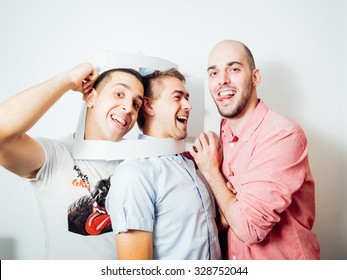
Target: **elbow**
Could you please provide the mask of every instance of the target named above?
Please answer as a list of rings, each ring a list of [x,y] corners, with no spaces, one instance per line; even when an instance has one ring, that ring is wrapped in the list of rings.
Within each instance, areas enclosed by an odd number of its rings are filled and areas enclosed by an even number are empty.
[[[14,133],[13,128],[6,126],[0,125],[0,147],[4,147],[3,146],[8,144],[9,143],[15,142],[21,135],[16,133]]]
[[[236,233],[234,232],[237,238],[243,242],[248,246],[251,246],[257,243],[261,242],[268,237],[272,228],[272,226],[268,226],[265,228],[261,228],[257,225],[251,224],[247,224],[244,230],[239,231]]]
[[[249,212],[247,216],[243,214],[242,216],[240,212],[238,213],[234,213],[234,217],[238,217],[234,221],[232,228],[234,233],[237,238],[248,246],[261,242],[268,237],[273,227],[275,226],[276,222],[275,220],[264,219],[264,215],[260,218],[255,215],[251,215]]]

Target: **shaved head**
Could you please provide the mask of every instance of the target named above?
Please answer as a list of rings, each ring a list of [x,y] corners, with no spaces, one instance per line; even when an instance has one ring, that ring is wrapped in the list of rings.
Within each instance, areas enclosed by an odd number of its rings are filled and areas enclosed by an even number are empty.
[[[212,63],[214,57],[218,55],[219,54],[230,51],[236,51],[243,52],[243,56],[244,54],[246,56],[249,68],[252,71],[256,68],[254,58],[251,52],[247,46],[241,42],[236,40],[226,39],[228,40],[224,40],[217,43],[210,53],[208,60],[208,67],[210,67]]]

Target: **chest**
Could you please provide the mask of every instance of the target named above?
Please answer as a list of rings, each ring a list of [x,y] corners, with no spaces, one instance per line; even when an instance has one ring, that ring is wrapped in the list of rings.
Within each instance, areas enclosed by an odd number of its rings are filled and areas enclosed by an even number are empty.
[[[241,185],[243,178],[247,175],[249,167],[255,162],[254,152],[257,146],[253,143],[246,143],[240,140],[239,141],[224,143],[223,146],[223,153],[222,170],[223,174],[233,185],[236,188]]]

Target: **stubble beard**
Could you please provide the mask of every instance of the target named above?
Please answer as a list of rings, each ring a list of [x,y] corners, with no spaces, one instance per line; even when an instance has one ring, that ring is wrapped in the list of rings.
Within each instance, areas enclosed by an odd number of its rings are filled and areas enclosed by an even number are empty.
[[[218,110],[220,115],[226,118],[234,118],[241,114],[244,110],[252,96],[252,91],[253,87],[251,83],[250,83],[243,92],[240,93],[240,99],[235,101],[236,103],[231,106],[233,107],[226,107],[224,108],[221,106],[215,101]]]

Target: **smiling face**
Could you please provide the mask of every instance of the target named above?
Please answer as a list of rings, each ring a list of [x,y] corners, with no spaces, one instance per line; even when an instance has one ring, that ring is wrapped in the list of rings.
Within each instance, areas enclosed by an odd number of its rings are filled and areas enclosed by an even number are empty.
[[[86,122],[85,139],[94,140],[103,140],[116,141],[121,139],[125,134],[129,132],[136,122],[139,110],[142,104],[144,89],[142,84],[136,77],[131,74],[117,71],[110,74],[109,78],[105,84],[97,91],[95,90],[87,96],[87,101],[88,110]]]
[[[192,108],[191,104],[189,102],[189,94],[187,91],[183,82],[177,78],[173,77],[165,77],[160,80],[160,85],[156,85],[157,97],[153,98],[149,98],[145,97],[144,109],[147,113],[146,120],[146,126],[144,133],[151,136],[159,138],[173,138],[177,140],[184,139],[187,135],[189,113]],[[158,81],[154,82],[158,84]]]
[[[257,98],[255,88],[260,81],[259,70],[257,69],[252,70],[245,49],[239,42],[233,41],[222,41],[212,50],[208,62],[208,70],[209,88],[212,96],[216,104],[220,114],[224,117],[229,118],[236,118],[241,117],[247,113],[250,110],[254,109],[257,103]]]

